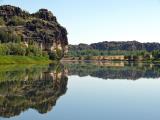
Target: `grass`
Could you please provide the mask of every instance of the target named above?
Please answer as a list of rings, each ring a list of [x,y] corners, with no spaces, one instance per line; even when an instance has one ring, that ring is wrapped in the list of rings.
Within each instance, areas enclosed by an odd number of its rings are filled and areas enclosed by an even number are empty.
[[[51,63],[52,61],[47,58],[43,57],[31,56],[0,56],[0,64],[42,64]]]

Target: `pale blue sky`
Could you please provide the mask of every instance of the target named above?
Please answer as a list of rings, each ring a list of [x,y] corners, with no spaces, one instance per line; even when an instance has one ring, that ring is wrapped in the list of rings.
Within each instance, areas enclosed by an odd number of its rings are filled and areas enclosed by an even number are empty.
[[[67,28],[69,35],[68,34],[69,39],[69,43],[73,44],[84,43],[90,43],[102,41],[118,41],[137,40],[141,42],[156,42],[160,41],[160,0],[2,0],[0,4],[9,4],[18,6],[30,12],[34,12],[38,11],[38,9],[42,8],[46,8],[52,11],[57,18],[61,25],[65,26]]]

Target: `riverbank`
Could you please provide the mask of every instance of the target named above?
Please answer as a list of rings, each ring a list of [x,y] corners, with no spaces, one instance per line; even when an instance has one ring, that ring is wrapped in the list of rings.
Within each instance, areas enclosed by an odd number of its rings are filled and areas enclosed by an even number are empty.
[[[112,55],[107,56],[88,56],[72,57],[66,56],[61,60],[64,61],[133,61],[148,62],[159,61],[159,59],[153,59],[155,58],[151,55],[147,55],[143,56],[141,55],[137,56],[129,55],[131,56],[119,55]]]
[[[30,56],[0,56],[0,64],[43,64],[52,63],[53,61],[48,58],[44,57]]]

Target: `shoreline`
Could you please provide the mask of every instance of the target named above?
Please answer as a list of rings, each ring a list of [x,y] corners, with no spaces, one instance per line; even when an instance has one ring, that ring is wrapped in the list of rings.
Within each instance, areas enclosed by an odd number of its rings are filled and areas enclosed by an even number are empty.
[[[0,65],[7,64],[45,64],[52,63],[55,61],[53,61],[48,58],[43,57],[31,56],[14,56],[8,55],[10,56],[0,56]]]
[[[156,63],[154,64],[159,63],[160,63],[160,61],[158,60],[63,60],[62,58],[61,62],[105,62],[103,63],[110,62],[131,62],[135,63],[133,62],[142,63]]]

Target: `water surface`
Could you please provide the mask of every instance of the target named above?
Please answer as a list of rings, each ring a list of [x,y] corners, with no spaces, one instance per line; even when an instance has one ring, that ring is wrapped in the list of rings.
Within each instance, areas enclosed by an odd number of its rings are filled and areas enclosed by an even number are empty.
[[[87,63],[81,62],[83,63],[66,63],[55,65],[18,65],[20,66],[12,65],[0,65],[0,120],[55,120],[108,120],[160,120],[160,115],[159,113],[160,109],[160,68],[159,64],[137,63],[127,63],[121,62],[117,63],[105,62],[97,62]]]

